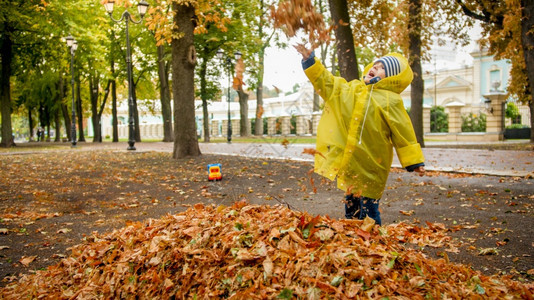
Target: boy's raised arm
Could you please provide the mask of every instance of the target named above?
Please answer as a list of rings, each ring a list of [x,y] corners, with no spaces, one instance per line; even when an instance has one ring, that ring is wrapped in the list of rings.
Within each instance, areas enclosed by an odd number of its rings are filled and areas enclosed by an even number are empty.
[[[303,56],[302,65],[306,75],[314,87],[317,93],[322,97],[325,102],[329,102],[332,95],[338,94],[334,91],[338,90],[348,82],[341,77],[337,77],[327,70],[318,59],[315,58],[314,51],[305,47],[303,44],[298,44],[293,47]],[[341,100],[338,96],[335,101],[338,102]]]

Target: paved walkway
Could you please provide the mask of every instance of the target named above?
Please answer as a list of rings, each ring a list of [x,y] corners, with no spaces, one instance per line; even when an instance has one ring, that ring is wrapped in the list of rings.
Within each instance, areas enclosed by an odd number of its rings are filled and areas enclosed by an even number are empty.
[[[429,170],[503,176],[517,176],[521,177],[530,176],[534,177],[534,151],[492,150],[463,149],[455,148],[433,148],[440,145],[432,145],[433,147],[423,149],[426,160],[426,169]],[[295,143],[284,146],[280,142],[268,143],[199,143],[202,154],[237,155],[247,157],[282,159],[305,161],[312,161],[313,157],[302,152],[307,148],[315,148],[315,144],[299,144]],[[135,143],[136,151],[152,151],[173,152],[173,143],[153,142]],[[95,144],[90,143],[81,143],[77,149],[89,150],[100,149],[114,149],[127,151],[127,143],[109,143]],[[395,155],[393,163],[393,167],[401,167]]]
[[[534,151],[485,150],[467,149],[433,148],[424,148],[423,150],[426,160],[426,169],[431,170],[453,172],[483,174],[505,176],[517,176],[524,177],[528,175],[534,176]],[[243,144],[239,143],[229,144],[205,144],[200,144],[202,153],[220,154],[237,155],[251,157],[264,157],[308,161],[312,161],[313,157],[302,152],[306,148],[315,148],[314,144],[291,144],[285,147],[280,144]],[[394,167],[401,167],[401,166],[395,154],[393,164]]]

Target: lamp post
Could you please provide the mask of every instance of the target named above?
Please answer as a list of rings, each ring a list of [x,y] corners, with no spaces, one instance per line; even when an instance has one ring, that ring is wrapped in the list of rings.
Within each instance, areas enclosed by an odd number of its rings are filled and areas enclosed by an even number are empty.
[[[134,127],[133,106],[133,88],[131,56],[130,44],[129,35],[129,23],[130,21],[136,24],[141,23],[143,18],[147,11],[149,4],[144,0],[139,1],[137,6],[140,19],[137,21],[133,19],[131,14],[126,9],[123,13],[120,19],[113,18],[114,0],[108,0],[104,5],[106,10],[110,17],[113,21],[118,23],[124,20],[125,22],[125,26],[126,44],[127,48],[126,55],[127,72],[128,80],[128,107],[129,115],[128,119],[129,127],[129,133],[128,146],[127,150],[137,150],[134,146],[135,142],[135,131]]]
[[[72,101],[72,111],[71,134],[71,139],[72,147],[76,147],[77,142],[76,139],[76,124],[75,101],[75,89],[74,84],[75,86],[74,67],[74,54],[77,48],[77,41],[70,35],[64,39],[66,39],[67,46],[70,48],[71,58],[71,71]]]
[[[231,77],[231,69],[233,65],[232,63],[232,59],[230,57],[226,57],[225,61],[228,72],[228,90],[227,94],[228,110],[228,122],[227,139],[228,143],[231,143],[232,135],[231,113],[230,108],[230,99]],[[224,53],[222,49],[219,49],[216,54],[218,58],[222,60],[224,56]],[[240,58],[241,58],[242,54],[238,51],[234,53],[234,57],[237,62]]]

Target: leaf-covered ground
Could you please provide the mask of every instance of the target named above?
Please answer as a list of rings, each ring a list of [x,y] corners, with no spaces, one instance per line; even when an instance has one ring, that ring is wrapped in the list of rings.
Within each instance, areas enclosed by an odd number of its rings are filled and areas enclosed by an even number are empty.
[[[190,280],[214,276],[213,289],[202,291],[192,282],[189,290],[199,293],[207,292],[230,296],[234,293],[249,293],[265,286],[266,296],[309,293],[313,295],[369,292],[388,295],[388,284],[402,284],[423,296],[429,292],[428,287],[441,279],[417,263],[425,252],[429,258],[440,258],[438,266],[456,268],[449,263],[461,263],[462,283],[467,292],[479,295],[494,293],[485,276],[496,274],[510,276],[519,282],[531,282],[534,270],[532,229],[534,192],[533,179],[452,174],[431,172],[424,178],[398,170],[392,172],[381,205],[384,226],[373,230],[370,237],[358,235],[358,222],[341,220],[343,192],[337,190],[333,184],[310,174],[311,163],[205,155],[193,159],[173,160],[168,153],[111,151],[58,151],[18,155],[0,155],[0,272],[3,287],[16,285],[21,273],[27,274],[51,266],[52,278],[63,283],[64,298],[79,293],[91,294],[91,280],[108,280],[103,277],[96,278],[95,272],[140,285],[142,272],[161,285],[147,288],[146,293],[183,291],[184,281],[181,277],[198,257],[204,257],[205,263],[214,260],[225,268],[234,268],[223,277],[213,271],[189,274]],[[356,256],[333,262],[331,266],[301,278],[301,250],[314,254],[314,260],[339,258],[331,253],[324,257],[316,239],[310,242],[303,237],[299,222],[303,215],[307,225],[317,214],[323,217],[313,226],[314,234],[338,224],[344,224],[342,230],[333,232],[342,240],[332,239],[350,248],[363,242],[384,248],[378,257],[371,255],[378,265],[366,269],[370,273],[348,275],[345,264],[353,265]],[[282,253],[273,254],[285,238],[296,247],[283,262],[292,266],[295,273],[288,277],[266,272],[266,256],[270,258],[274,271]],[[250,204],[250,211],[263,211],[248,216],[250,224],[231,218],[223,218],[241,199]],[[135,257],[142,269],[116,264],[122,259],[134,259],[118,249],[104,248],[103,241],[125,250],[144,252]],[[206,166],[210,163],[222,163],[223,181],[207,182]],[[218,219],[221,225],[192,225],[192,219]],[[151,242],[162,246],[161,257],[148,255]],[[395,280],[388,277],[396,268],[414,267],[398,274]],[[128,293],[128,288],[140,288],[136,285],[119,291],[108,285],[109,293]],[[71,272],[80,272],[69,287],[67,269]],[[218,234],[230,240],[224,245],[213,242]],[[151,224],[158,224],[157,236],[146,233]],[[274,228],[281,232],[275,244],[269,235]],[[167,279],[168,264],[180,272]],[[203,255],[184,253],[194,248],[202,250]],[[190,246],[205,237],[206,245]],[[169,241],[154,242],[154,238],[161,235]],[[508,279],[498,278],[508,289],[520,291],[504,283]],[[178,227],[192,233],[173,232]],[[356,259],[365,267],[370,261]],[[245,227],[264,221],[253,229]],[[473,275],[471,268],[480,271],[480,275]],[[130,245],[124,236],[132,234]],[[16,293],[8,287],[2,293]],[[286,223],[276,226],[273,220]],[[246,255],[254,256],[252,260],[244,259]],[[115,268],[110,276],[108,268]],[[269,255],[261,255],[265,249]]]

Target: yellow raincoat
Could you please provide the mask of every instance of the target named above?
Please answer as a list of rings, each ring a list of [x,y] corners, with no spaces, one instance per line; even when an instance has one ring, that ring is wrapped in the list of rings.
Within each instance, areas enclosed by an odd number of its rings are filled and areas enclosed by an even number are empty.
[[[410,119],[404,107],[400,94],[412,81],[414,75],[406,60],[401,54],[393,53],[388,55],[397,57],[401,64],[401,72],[397,75],[385,78],[373,85],[366,85],[363,81],[355,80],[348,82],[343,78],[333,76],[316,57],[312,66],[304,71],[320,96],[325,100],[325,105],[318,128],[316,150],[323,155],[315,154],[315,172],[331,180],[337,179],[338,189],[374,199],[380,199],[384,190],[393,159],[393,147],[395,147],[399,160],[403,168],[424,162],[424,157],[420,146],[417,141]],[[365,75],[373,64],[369,64],[364,71]]]

